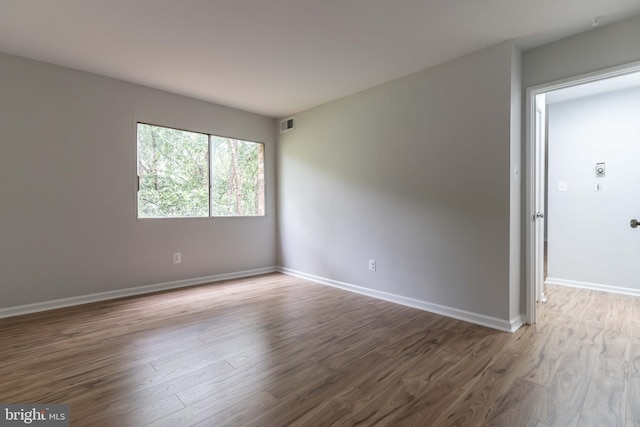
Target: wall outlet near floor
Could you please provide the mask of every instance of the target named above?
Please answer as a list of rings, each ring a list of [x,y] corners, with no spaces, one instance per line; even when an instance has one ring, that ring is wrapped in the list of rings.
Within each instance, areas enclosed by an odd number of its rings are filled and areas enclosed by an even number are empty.
[[[174,264],[178,264],[181,263],[181,253],[179,252],[177,252],[173,254],[173,262]]]
[[[374,259],[369,259],[369,271],[376,271],[376,260]]]

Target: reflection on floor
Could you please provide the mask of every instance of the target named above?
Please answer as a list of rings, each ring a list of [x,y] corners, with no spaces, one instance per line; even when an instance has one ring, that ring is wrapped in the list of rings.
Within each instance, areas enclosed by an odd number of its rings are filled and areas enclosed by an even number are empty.
[[[0,320],[0,403],[68,403],[71,407],[71,426],[201,425],[206,426],[346,425],[531,426],[640,426],[640,299],[573,288],[547,286],[549,302],[538,306],[539,323],[509,334],[278,274],[264,276]]]

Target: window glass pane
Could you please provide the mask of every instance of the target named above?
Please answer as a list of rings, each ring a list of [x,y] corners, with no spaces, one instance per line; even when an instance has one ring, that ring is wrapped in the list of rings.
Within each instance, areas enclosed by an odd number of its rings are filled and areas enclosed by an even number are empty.
[[[208,198],[209,177],[208,172],[208,135],[145,124],[138,124],[138,134],[137,143],[139,187],[138,196],[138,218],[176,217],[209,217]]]
[[[212,164],[211,216],[260,216],[264,214],[264,144],[235,139],[211,136]]]

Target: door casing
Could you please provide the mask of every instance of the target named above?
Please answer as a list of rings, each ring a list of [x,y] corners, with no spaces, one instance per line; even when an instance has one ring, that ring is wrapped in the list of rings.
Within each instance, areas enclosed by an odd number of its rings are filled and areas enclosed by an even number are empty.
[[[530,87],[526,89],[525,106],[526,121],[525,134],[525,166],[527,170],[526,179],[526,205],[525,212],[526,236],[525,241],[526,246],[525,257],[526,261],[525,296],[525,321],[529,324],[537,323],[536,303],[542,294],[543,285],[542,281],[544,265],[537,255],[537,251],[544,243],[544,233],[538,229],[543,226],[546,219],[538,220],[534,219],[536,212],[544,212],[544,205],[539,206],[538,200],[544,201],[544,180],[537,179],[540,175],[544,176],[545,162],[544,157],[537,156],[545,148],[536,146],[540,143],[544,144],[544,138],[539,138],[536,134],[538,127],[536,123],[536,97],[550,91],[606,79],[633,73],[640,72],[640,61],[567,78]]]

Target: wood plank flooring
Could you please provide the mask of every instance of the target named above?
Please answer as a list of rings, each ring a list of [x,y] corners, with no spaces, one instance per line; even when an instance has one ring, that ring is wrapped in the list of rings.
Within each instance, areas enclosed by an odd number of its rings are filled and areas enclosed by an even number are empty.
[[[0,320],[0,403],[70,403],[72,426],[372,426],[640,426],[640,298],[548,285],[548,304],[539,305],[539,323],[509,334],[347,292],[280,274],[256,277]]]

